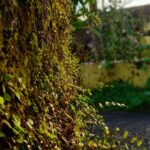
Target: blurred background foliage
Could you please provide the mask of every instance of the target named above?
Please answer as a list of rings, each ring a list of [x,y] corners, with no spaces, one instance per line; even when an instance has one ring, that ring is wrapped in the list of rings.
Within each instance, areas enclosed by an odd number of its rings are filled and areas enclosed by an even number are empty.
[[[150,112],[149,110],[150,104],[149,97],[150,95],[149,82],[148,80],[147,85],[145,88],[135,87],[132,85],[126,82],[118,81],[119,82],[114,82],[108,85],[103,88],[99,89],[93,89],[92,94],[90,97],[89,102],[95,105],[99,110],[104,111],[102,110],[109,111],[125,111],[144,112]]]
[[[125,9],[121,7],[118,10],[119,2],[117,1],[112,1],[110,6],[105,7],[102,9],[98,9],[95,1],[74,1],[74,13],[75,19],[73,20],[74,32],[73,36],[74,36],[73,52],[79,57],[81,62],[96,62],[122,60],[133,60],[137,58],[140,59],[142,51],[145,49],[143,44],[140,41],[144,34],[144,26],[146,21],[146,17],[141,17],[142,13],[142,10],[138,11],[132,11],[132,9],[127,8]]]

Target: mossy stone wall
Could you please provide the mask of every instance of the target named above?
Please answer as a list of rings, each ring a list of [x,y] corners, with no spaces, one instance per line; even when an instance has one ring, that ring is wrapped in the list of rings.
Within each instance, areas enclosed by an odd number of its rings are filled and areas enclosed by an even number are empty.
[[[76,91],[73,86],[76,78],[76,59],[70,54],[69,45],[71,40],[70,33],[70,0],[1,0],[0,3],[0,113],[0,149],[69,149],[73,149],[75,141],[74,140],[73,121],[69,106],[70,102],[75,99]]]

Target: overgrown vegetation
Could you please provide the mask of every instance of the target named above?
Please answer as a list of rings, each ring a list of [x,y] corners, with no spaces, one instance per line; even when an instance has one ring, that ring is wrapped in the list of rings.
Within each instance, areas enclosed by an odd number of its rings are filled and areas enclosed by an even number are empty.
[[[98,25],[95,29],[91,29],[96,35],[98,38],[99,43],[96,45],[97,55],[97,60],[113,61],[116,60],[132,60],[135,58],[141,58],[140,40],[142,36],[144,20],[143,20],[137,16],[132,12],[132,14],[129,10],[125,10],[120,8],[119,10],[113,6],[112,7],[106,8],[102,11],[100,13],[101,22],[100,28]]]
[[[84,96],[89,94],[88,90],[87,92],[83,94],[85,95],[80,95],[78,96],[78,100],[74,103],[71,104],[71,108],[75,113],[76,111],[75,119],[74,124],[75,122],[75,127],[74,131],[79,143],[78,144],[78,149],[87,150],[87,149],[92,150],[108,150],[106,149],[118,150],[123,149],[121,150],[135,149],[139,149],[146,150],[142,137],[139,137],[135,135],[129,135],[129,133],[127,130],[123,132],[117,127],[116,127],[115,131],[110,131],[106,124],[105,123],[103,118],[99,113],[93,106],[88,104],[89,96]],[[102,129],[96,133],[92,132],[95,127],[98,128]]]
[[[115,4],[113,0],[111,5],[107,7],[106,7],[102,10],[98,10],[98,9],[94,11],[89,13],[92,17],[86,17],[86,19],[79,19],[79,17],[77,22],[82,22],[79,24],[75,24],[74,27],[81,30],[75,30],[74,37],[75,41],[73,46],[75,50],[73,52],[79,57],[81,62],[87,62],[91,61],[94,62],[98,62],[107,61],[107,62],[119,60],[132,60],[136,58],[141,58],[141,54],[144,48],[140,43],[140,41],[144,33],[143,29],[144,27],[143,26],[145,22],[144,18],[140,18],[140,13],[142,14],[142,12],[136,12],[133,12],[129,9],[117,8],[119,2],[115,1],[116,2]],[[92,16],[93,13],[95,14]]]
[[[0,70],[0,139],[0,149],[74,149],[76,144],[74,137],[73,124],[73,115],[69,108],[70,102],[75,98],[76,92],[76,88],[73,86],[76,81],[76,59],[71,54],[69,50],[70,38],[70,1],[57,0],[47,1],[38,0],[28,1],[12,0],[8,1],[2,0],[0,2],[0,61],[1,65]]]
[[[147,87],[143,88],[135,87],[133,85],[120,81],[122,82],[115,82],[101,89],[96,89],[92,91],[92,95],[90,97],[89,102],[94,104],[98,109],[105,110],[113,111],[116,110],[125,110],[123,111],[129,110],[127,111],[149,112],[150,102],[149,98],[150,92],[149,86],[148,88],[149,83],[148,82]]]
[[[84,101],[87,98],[83,96],[77,96],[79,88],[76,85],[77,67],[77,61],[70,51],[69,47],[71,39],[70,35],[71,29],[70,23],[71,5],[70,0],[38,0],[34,1],[22,0],[0,0],[0,61],[1,65],[0,70],[0,149],[7,150],[7,149],[18,150],[42,150],[50,149],[55,150],[106,149],[117,149],[121,143],[110,134],[108,129],[104,122],[102,117],[98,115],[94,107],[90,106]],[[88,129],[90,124],[93,125],[93,124],[101,126],[103,130],[103,137],[92,135]],[[143,141],[134,140],[133,143],[137,142],[136,147],[140,147]],[[124,135],[124,139],[127,139],[127,131]],[[124,143],[128,144],[132,143],[132,140],[128,142],[124,141]],[[127,149],[124,144],[120,147]]]

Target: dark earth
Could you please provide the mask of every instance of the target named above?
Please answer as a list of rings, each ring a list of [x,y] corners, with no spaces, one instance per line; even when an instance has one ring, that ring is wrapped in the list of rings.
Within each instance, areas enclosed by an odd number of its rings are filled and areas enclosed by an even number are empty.
[[[115,130],[117,126],[118,127],[119,127],[122,132],[128,130],[130,135],[136,135],[144,138],[145,143],[144,145],[148,148],[146,149],[150,150],[150,114],[140,113],[122,112],[110,112],[108,113],[102,113],[102,114],[107,125],[110,129],[111,130]],[[96,134],[100,133],[100,128],[96,127],[93,130],[94,133]]]

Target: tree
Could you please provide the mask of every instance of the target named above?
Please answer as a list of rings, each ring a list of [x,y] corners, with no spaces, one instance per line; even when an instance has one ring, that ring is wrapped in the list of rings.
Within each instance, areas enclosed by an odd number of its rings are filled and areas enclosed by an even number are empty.
[[[95,16],[91,15],[85,22],[85,26],[82,26],[81,30],[79,30],[75,37],[77,41],[75,44],[76,49],[81,48],[85,50],[84,54],[90,54],[86,57],[86,61],[96,61],[100,62],[104,60],[109,61],[118,60],[122,59],[131,60],[135,58],[140,58],[141,56],[141,48],[140,42],[139,42],[142,35],[142,25],[144,21],[144,19],[143,18],[135,17],[134,13],[130,10],[128,9],[124,9],[122,5],[123,1],[117,1],[113,0],[109,2],[109,6],[105,6],[105,1],[103,1],[103,9],[99,10],[98,10],[94,13],[95,15],[99,19],[94,19],[97,20],[101,20],[97,23],[95,23],[91,16]],[[80,50],[77,50],[77,54],[74,49],[74,51],[80,58]],[[85,37],[91,40],[84,40]],[[80,34],[84,29],[84,33]],[[124,1],[124,4],[125,2],[130,2],[128,1]],[[88,41],[88,43],[86,42],[82,42],[84,41]],[[141,29],[139,30],[137,32],[137,29]],[[79,33],[80,39],[78,36]],[[81,53],[83,53],[82,50]]]
[[[124,9],[120,7],[119,9],[116,8],[120,5],[117,3],[115,4],[112,0],[112,4],[101,11],[100,10],[101,25],[94,29],[92,29],[99,39],[99,43],[97,46],[97,50],[99,53],[99,60],[108,60],[106,61],[119,60],[121,59],[126,60],[133,60],[135,57],[138,58],[140,57],[141,51],[139,51],[140,46],[140,42],[139,42],[142,35],[142,24],[145,20],[134,16],[134,12],[128,9]],[[138,32],[137,29],[141,29]]]

